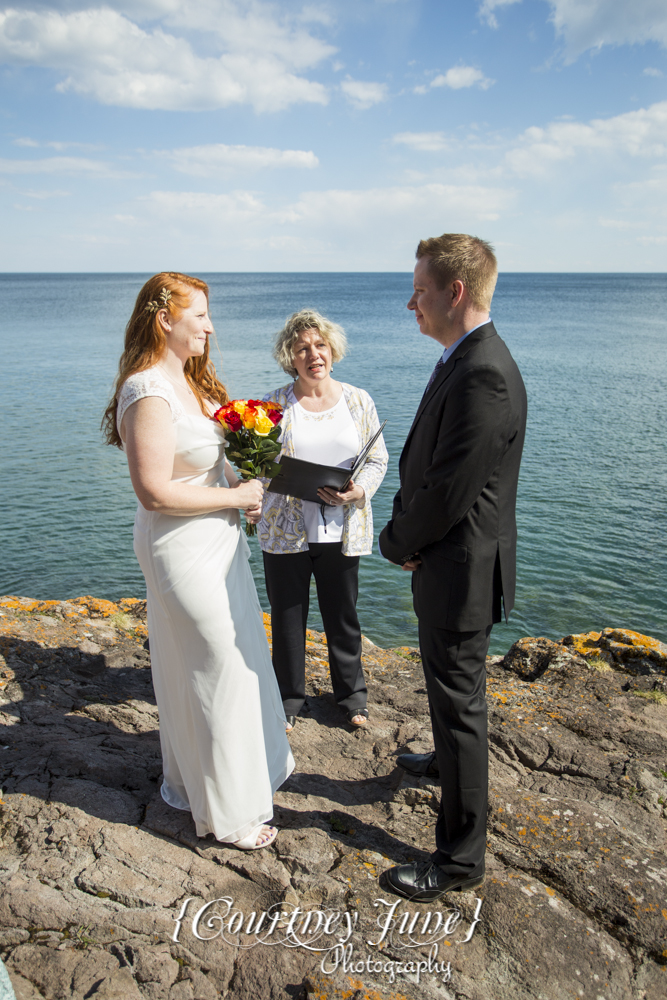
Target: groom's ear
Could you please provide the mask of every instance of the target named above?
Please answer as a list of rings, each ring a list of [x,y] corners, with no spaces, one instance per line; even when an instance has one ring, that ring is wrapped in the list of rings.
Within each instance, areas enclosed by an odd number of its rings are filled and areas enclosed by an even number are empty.
[[[467,291],[466,287],[460,279],[455,279],[448,287],[450,299],[450,307],[456,307],[461,303]]]

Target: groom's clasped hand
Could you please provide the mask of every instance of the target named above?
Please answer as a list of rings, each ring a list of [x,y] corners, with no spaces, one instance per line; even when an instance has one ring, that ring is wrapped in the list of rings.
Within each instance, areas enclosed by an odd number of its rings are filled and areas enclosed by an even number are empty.
[[[287,736],[296,727],[306,700],[305,667],[306,633],[312,577],[325,630],[333,696],[347,724],[358,729],[370,725],[357,609],[359,559],[373,551],[372,497],[384,479],[388,458],[374,402],[366,390],[333,378],[332,367],[346,355],[347,341],[342,326],[309,308],[292,314],[275,337],[273,357],[291,380],[258,400],[231,400],[209,357],[208,287],[200,280],[172,271],[153,276],[140,292],[128,326],[115,392],[105,416],[107,441],[125,450],[138,503],[134,532],[135,551],[146,580],[152,672],[159,711],[165,803],[191,813],[198,833],[244,850],[265,848],[275,840],[272,796],[295,767]],[[421,398],[398,464],[400,485],[378,543],[383,557],[410,573],[434,742],[432,754],[401,754],[396,763],[410,774],[440,780],[442,791],[431,858],[395,866],[383,875],[388,890],[418,902],[431,902],[449,891],[474,889],[483,882],[488,778],[485,664],[492,625],[510,612],[514,598],[516,543],[515,503],[526,417],[526,395],[519,371],[489,317],[498,270],[492,246],[474,236],[447,234],[419,242],[410,308],[422,333],[438,343],[441,353]],[[238,512],[245,513],[247,534],[258,534],[271,613],[272,651],[268,646]],[[280,485],[284,465],[323,480],[299,497]]]

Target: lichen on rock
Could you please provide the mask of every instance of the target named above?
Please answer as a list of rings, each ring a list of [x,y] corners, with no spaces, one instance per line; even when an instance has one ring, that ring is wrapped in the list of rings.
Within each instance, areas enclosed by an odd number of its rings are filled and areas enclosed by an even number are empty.
[[[613,668],[625,669],[631,672],[645,674],[656,672],[667,674],[667,645],[653,638],[628,629],[618,628],[606,628],[599,632],[568,635],[562,640],[564,644],[589,661],[602,660]]]
[[[378,914],[397,899],[389,893],[382,874],[390,865],[430,856],[440,793],[436,782],[409,776],[394,765],[397,754],[432,749],[428,706],[417,649],[387,650],[366,642],[364,656],[371,714],[367,728],[352,731],[334,703],[328,674],[326,636],[310,631],[307,640],[307,704],[290,737],[298,768],[275,796],[276,843],[266,851],[245,853],[197,835],[190,815],[170,808],[160,798],[159,721],[144,642],[146,603],[133,598],[112,602],[88,597],[49,602],[13,597],[0,599],[1,836],[0,948],[19,1000],[81,1000],[85,997],[158,1000],[306,1000],[431,1000],[436,997],[481,1000],[531,1000],[586,996],[617,1000],[661,1000],[667,993],[667,810],[667,683],[662,642],[626,629],[607,628],[561,640],[523,638],[504,656],[487,659],[490,787],[486,883],[474,894],[453,894],[434,905],[399,903],[399,913],[458,913],[469,927],[481,898],[480,923],[468,944],[460,933],[441,943],[439,956],[451,964],[451,979],[421,975],[337,969],[323,974],[320,954],[302,947],[245,947],[243,938],[200,940],[192,932],[192,916],[209,901],[228,897],[245,917],[267,908],[349,914],[355,960],[381,958],[384,963],[428,958],[427,947],[402,948],[399,934],[380,951],[367,944],[378,937]],[[186,900],[189,910],[175,939],[176,920]]]

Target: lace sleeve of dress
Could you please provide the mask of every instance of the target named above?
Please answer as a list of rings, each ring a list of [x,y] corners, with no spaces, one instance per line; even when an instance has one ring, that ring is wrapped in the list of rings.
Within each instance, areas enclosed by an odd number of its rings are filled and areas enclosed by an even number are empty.
[[[177,420],[185,413],[172,386],[154,367],[145,371],[139,372],[129,376],[123,384],[119,394],[116,420],[119,433],[123,417],[129,406],[144,397],[157,396],[166,400],[170,407],[173,422]]]

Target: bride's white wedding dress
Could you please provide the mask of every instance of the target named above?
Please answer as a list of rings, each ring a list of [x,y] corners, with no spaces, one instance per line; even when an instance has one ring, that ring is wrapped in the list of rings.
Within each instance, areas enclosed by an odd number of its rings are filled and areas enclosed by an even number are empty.
[[[273,816],[272,795],[295,767],[285,732],[285,718],[248,560],[250,553],[237,509],[228,508],[207,514],[182,517],[148,511],[139,503],[134,528],[134,549],[146,580],[152,673],[159,714],[164,777],[161,792],[165,801],[176,808],[191,811],[199,837],[212,832],[218,840],[233,843]],[[129,376],[120,393],[117,420],[119,428],[127,408],[143,396],[160,396],[169,403],[177,437],[172,480],[212,488],[229,488],[224,475],[225,443],[222,428],[208,417],[186,414],[172,386],[157,368]]]

